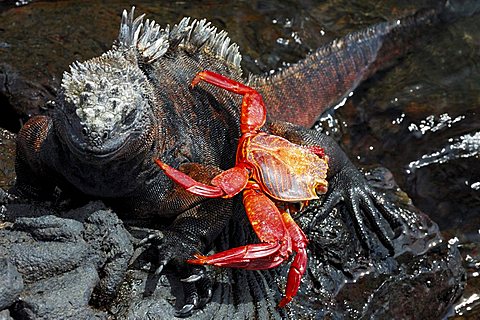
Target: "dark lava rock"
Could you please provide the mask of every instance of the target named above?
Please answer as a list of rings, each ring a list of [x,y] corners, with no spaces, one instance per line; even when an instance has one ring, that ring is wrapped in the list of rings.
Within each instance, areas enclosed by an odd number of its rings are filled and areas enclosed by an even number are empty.
[[[23,280],[21,274],[19,274],[15,266],[6,258],[2,258],[0,261],[0,311],[6,308],[15,302],[24,288]]]
[[[57,277],[53,277],[35,282],[28,286],[21,297],[21,301],[15,304],[12,309],[12,314],[14,318],[27,319],[88,319],[93,318],[96,313],[87,306],[92,292],[99,280],[98,273],[93,265],[85,265],[68,272],[62,274]],[[102,318],[106,318],[105,314]]]
[[[371,250],[363,248],[347,209],[341,203],[308,233],[308,269],[302,281],[299,293],[285,309],[277,309],[276,305],[283,294],[289,264],[285,263],[276,269],[264,271],[253,271],[211,267],[207,271],[212,283],[212,298],[204,307],[192,312],[191,319],[237,318],[242,319],[437,319],[443,317],[462,292],[465,282],[465,274],[456,245],[443,240],[435,223],[412,206],[409,199],[395,184],[390,173],[384,169],[370,170],[366,175],[371,184],[397,205],[404,229],[396,231],[393,242],[395,255],[390,255],[375,234],[371,231]],[[0,257],[20,273],[24,280],[24,289],[15,291],[3,289],[0,301],[5,301],[3,315],[17,319],[83,319],[112,317],[116,319],[172,319],[190,291],[195,285],[198,292],[209,290],[207,280],[186,286],[180,279],[184,276],[167,266],[159,276],[155,274],[155,251],[139,246],[134,253],[132,243],[152,231],[129,220],[129,233],[125,230],[121,221],[100,202],[94,202],[74,210],[60,211],[53,215],[47,204],[6,204],[0,231]],[[240,204],[233,219],[216,241],[213,250],[217,251],[257,241]],[[318,211],[321,201],[312,203],[297,220],[303,229]]]
[[[63,212],[63,218],[50,214],[47,204],[22,204],[7,204],[4,210],[0,232],[0,258],[9,262],[9,272],[13,274],[10,269],[16,268],[25,282],[23,290],[16,285],[18,293],[14,290],[15,286],[7,288],[1,282],[0,299],[3,308],[9,308],[12,318],[19,319],[79,319],[106,318],[106,314],[89,305],[93,296],[98,304],[105,304],[113,298],[123,278],[133,251],[133,247],[129,235],[116,215],[99,203],[91,203],[75,210]]]

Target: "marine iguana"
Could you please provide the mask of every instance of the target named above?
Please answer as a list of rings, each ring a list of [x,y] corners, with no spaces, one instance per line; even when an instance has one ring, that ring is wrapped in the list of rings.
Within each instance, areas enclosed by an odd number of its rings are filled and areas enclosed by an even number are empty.
[[[205,252],[233,214],[233,200],[216,199],[210,200],[188,194],[174,184],[154,164],[153,159],[159,158],[187,172],[192,170],[190,163],[202,163],[212,168],[198,173],[197,180],[207,180],[219,171],[214,168],[226,169],[234,164],[236,140],[239,136],[239,97],[204,84],[191,91],[188,84],[197,72],[208,69],[243,82],[238,46],[230,40],[225,31],[219,31],[205,20],[184,19],[172,28],[162,28],[153,21],[143,21],[143,15],[135,19],[133,10],[123,13],[119,37],[112,49],[99,57],[80,63],[75,61],[64,75],[53,116],[36,116],[28,121],[18,135],[16,168],[17,180],[13,192],[22,196],[43,198],[50,196],[56,186],[112,202],[130,215],[173,220],[169,228],[157,239],[160,265],[175,263],[192,276],[186,280],[195,281],[202,277],[202,269],[184,264],[195,252]],[[261,92],[269,109],[270,121],[265,130],[298,144],[321,145],[330,158],[329,182],[331,187],[324,201],[324,212],[328,212],[339,201],[344,200],[349,208],[358,233],[368,249],[367,228],[373,227],[384,246],[393,251],[390,240],[398,223],[395,210],[372,189],[336,143],[327,135],[291,124],[274,121],[281,119],[282,109],[285,104],[309,116],[301,124],[310,125],[327,106],[350,91],[380,64],[378,56],[388,39],[401,30],[420,24],[430,24],[435,17],[434,13],[390,23],[383,23],[333,42],[292,67],[270,78],[252,76],[246,81]],[[192,301],[180,311],[185,314],[198,302]],[[323,84],[320,91],[310,83]],[[387,56],[396,54],[387,50]]]

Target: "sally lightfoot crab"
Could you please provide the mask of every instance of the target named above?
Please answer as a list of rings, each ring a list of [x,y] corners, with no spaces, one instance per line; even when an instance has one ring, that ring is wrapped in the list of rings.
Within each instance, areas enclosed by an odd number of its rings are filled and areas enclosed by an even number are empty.
[[[301,146],[290,142],[284,138],[259,131],[266,121],[266,110],[262,97],[256,90],[211,71],[202,71],[192,80],[192,87],[203,81],[243,96],[240,123],[241,136],[238,143],[235,166],[215,176],[209,185],[198,182],[186,174],[169,166],[158,159],[155,161],[171,179],[193,194],[215,198],[219,197],[230,198],[243,191],[243,201],[248,218],[261,243],[247,245],[231,249],[208,256],[197,254],[194,259],[188,260],[190,264],[210,265],[257,270],[267,269],[276,267],[290,257],[292,251],[296,253],[290,268],[287,280],[285,297],[279,303],[280,308],[284,306],[297,294],[301,278],[305,271],[307,260],[306,246],[308,241],[304,233],[291,217],[289,212],[292,207],[289,203],[297,202],[303,204],[326,192],[328,184],[326,180],[328,165],[328,158],[320,146]]]

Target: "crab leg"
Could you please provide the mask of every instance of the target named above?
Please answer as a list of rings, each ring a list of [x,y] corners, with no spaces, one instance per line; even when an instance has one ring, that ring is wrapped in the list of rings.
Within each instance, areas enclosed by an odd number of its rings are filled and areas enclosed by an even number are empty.
[[[252,244],[230,249],[208,256],[196,254],[194,259],[187,260],[188,263],[202,265],[213,265],[219,267],[241,268],[248,270],[261,270],[273,268],[284,262],[284,258],[280,258],[275,255],[280,249],[281,245],[282,244],[278,243],[266,243]]]
[[[222,75],[208,70],[204,70],[204,71],[197,73],[191,83],[192,87],[196,86],[202,80],[223,89],[239,94],[244,95],[250,93],[255,90],[241,83],[226,77]]]
[[[306,246],[309,241],[299,226],[298,226],[287,211],[282,214],[283,221],[285,224],[292,240],[293,249],[296,253],[295,257],[291,265],[288,276],[286,285],[285,296],[278,305],[279,307],[283,307],[292,300],[297,293],[299,288],[301,279],[306,270],[307,258]]]
[[[240,124],[241,133],[253,133],[258,131],[264,124],[266,120],[266,108],[261,95],[254,89],[245,85],[216,73],[206,70],[197,74],[191,83],[192,87],[198,84],[201,80],[234,93],[236,93],[244,96],[242,102]]]
[[[253,228],[262,243],[256,244],[252,244],[231,249],[208,256],[196,255],[196,259],[188,260],[189,263],[196,264],[207,264],[224,267],[242,268],[253,270],[258,270],[269,269],[277,266],[287,259],[291,251],[292,245],[290,237],[284,224],[282,216],[273,202],[259,190],[257,190],[255,184],[251,184],[244,192],[243,196],[245,208],[250,221]]]
[[[247,184],[249,176],[249,171],[243,166],[237,166],[227,170],[214,177],[211,181],[212,185],[207,185],[193,179],[186,174],[164,163],[157,158],[155,162],[165,173],[169,177],[175,182],[184,188],[190,193],[206,197],[215,198],[219,197],[230,198],[237,194],[244,189]]]

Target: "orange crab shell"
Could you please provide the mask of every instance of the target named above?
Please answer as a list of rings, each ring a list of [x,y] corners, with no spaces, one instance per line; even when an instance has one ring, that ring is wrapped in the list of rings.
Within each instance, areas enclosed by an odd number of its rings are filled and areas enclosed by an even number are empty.
[[[257,133],[252,135],[247,135],[240,145],[238,155],[237,163],[248,163],[251,167],[253,171],[253,177],[259,184],[263,191],[276,200],[291,202],[298,202],[318,199],[318,195],[326,192],[328,184],[326,179],[328,167],[328,156],[321,157],[309,150],[308,148],[297,145],[281,137],[263,133]]]

